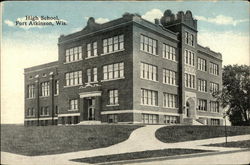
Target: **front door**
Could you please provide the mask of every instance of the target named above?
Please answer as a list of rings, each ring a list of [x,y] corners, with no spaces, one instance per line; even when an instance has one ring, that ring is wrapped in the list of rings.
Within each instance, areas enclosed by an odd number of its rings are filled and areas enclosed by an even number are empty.
[[[186,102],[186,117],[190,117],[190,106],[189,102]]]
[[[88,101],[88,120],[95,120],[95,98],[89,98]]]

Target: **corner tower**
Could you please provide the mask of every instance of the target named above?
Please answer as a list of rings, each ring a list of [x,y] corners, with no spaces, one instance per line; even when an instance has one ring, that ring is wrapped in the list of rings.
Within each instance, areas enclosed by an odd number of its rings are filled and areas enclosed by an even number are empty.
[[[191,11],[186,11],[186,13],[180,10],[177,14],[173,14],[171,10],[166,10],[163,16],[160,20],[161,23],[165,28],[177,33],[178,33],[179,46],[179,70],[181,74],[179,74],[179,91],[180,95],[179,100],[180,109],[179,110],[181,114],[182,120],[188,122],[197,119],[196,109],[197,105],[196,86],[196,78],[197,44],[197,21],[193,17]]]

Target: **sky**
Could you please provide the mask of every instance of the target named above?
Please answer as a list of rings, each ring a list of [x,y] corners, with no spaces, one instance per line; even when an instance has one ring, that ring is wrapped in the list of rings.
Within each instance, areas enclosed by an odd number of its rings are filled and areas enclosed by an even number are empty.
[[[152,21],[156,18],[161,18],[165,10],[170,9],[174,13],[190,10],[198,21],[198,43],[222,54],[223,58],[223,65],[234,64],[245,64],[249,65],[249,3],[242,1],[233,2],[231,1],[212,1],[208,2],[194,1],[183,2],[181,1],[148,1],[128,2],[82,1],[49,1],[45,2],[39,1],[35,2],[33,1],[19,2],[9,1],[1,4],[2,12],[2,31],[1,54],[1,123],[23,123],[24,117],[24,68],[33,66],[49,62],[56,61],[58,57],[58,52],[57,47],[58,37],[62,34],[66,35],[80,30],[84,28],[89,17],[94,17],[97,23],[103,23],[120,17],[127,12],[140,14],[145,19]],[[45,16],[53,17],[57,16],[59,20],[63,21],[67,25],[41,26],[24,26],[16,25],[16,21],[22,22],[26,22],[26,16]]]

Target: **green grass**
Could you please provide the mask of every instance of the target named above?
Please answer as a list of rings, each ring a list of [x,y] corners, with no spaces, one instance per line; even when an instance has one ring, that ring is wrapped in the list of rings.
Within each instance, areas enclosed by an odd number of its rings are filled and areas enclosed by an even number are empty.
[[[140,152],[136,152],[120,154],[109,155],[103,156],[99,156],[84,158],[76,159],[72,160],[72,161],[88,163],[102,163],[116,161],[128,160],[139,159],[152,158],[168,156],[180,155],[196,153],[207,152],[212,152],[207,150],[188,149],[180,149],[176,148],[178,149],[172,149],[154,150],[144,151]]]
[[[218,143],[206,145],[206,146],[210,146],[225,147],[230,147],[245,148],[250,148],[250,140],[246,140],[244,141],[238,141],[232,142],[222,143]]]
[[[40,155],[54,154],[78,151],[82,150],[86,150],[98,148],[105,147],[121,142],[127,139],[133,130],[137,128],[142,127],[137,125],[89,125],[67,126],[56,126],[36,127],[38,126],[31,127],[27,127],[15,125],[1,125],[1,151],[9,152],[14,153],[31,156]]]
[[[204,139],[226,136],[224,131],[225,127],[223,126],[168,126],[158,129],[156,132],[156,136],[160,141],[168,143],[179,142]],[[227,135],[230,136],[239,135],[250,134],[250,126],[228,126],[227,129]]]

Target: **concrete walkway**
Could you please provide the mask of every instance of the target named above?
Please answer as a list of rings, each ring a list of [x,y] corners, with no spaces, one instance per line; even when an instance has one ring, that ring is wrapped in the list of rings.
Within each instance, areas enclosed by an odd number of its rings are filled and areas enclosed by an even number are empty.
[[[82,151],[61,154],[40,156],[35,156],[31,157],[27,156],[24,156],[2,152],[2,158],[1,163],[5,164],[9,164],[42,165],[46,164],[47,165],[51,164],[52,165],[81,164],[85,163],[80,163],[69,161],[73,159],[96,156],[116,154],[131,152],[143,151],[148,150],[153,150],[171,148],[180,148],[199,149],[219,151],[234,151],[241,150],[241,148],[230,148],[218,147],[202,146],[207,144],[216,143],[221,143],[225,141],[224,137],[200,140],[191,141],[175,143],[164,143],[155,138],[155,131],[160,128],[166,125],[148,125],[144,127],[139,128],[132,132],[130,136],[126,141],[104,148]],[[233,141],[248,140],[250,139],[250,135],[242,135],[238,136],[228,137],[228,141]]]

